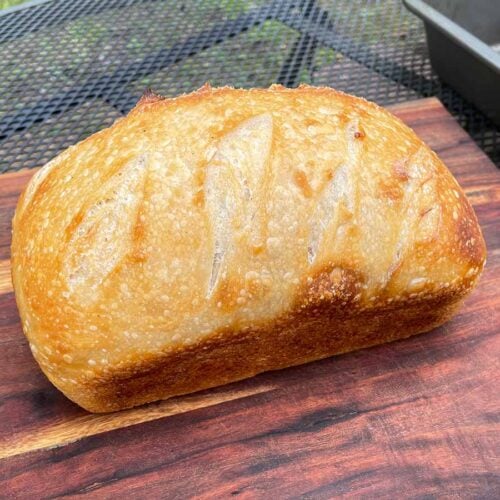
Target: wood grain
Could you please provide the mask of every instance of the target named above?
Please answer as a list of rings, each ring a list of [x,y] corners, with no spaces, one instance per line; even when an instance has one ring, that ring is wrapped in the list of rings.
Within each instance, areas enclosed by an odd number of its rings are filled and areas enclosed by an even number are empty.
[[[39,498],[84,495],[107,498],[125,494],[133,497],[262,498],[276,497],[329,498],[334,496],[377,498],[413,497],[500,498],[500,336],[500,174],[436,100],[430,99],[400,105],[392,109],[435,149],[465,189],[479,217],[488,244],[488,263],[479,287],[452,321],[427,335],[260,376],[225,387],[109,415],[90,415],[74,405],[50,385],[34,362],[21,331],[10,280],[10,222],[18,196],[34,170],[0,176],[0,398],[0,479],[2,486],[0,496]]]
[[[11,278],[10,261],[9,259],[0,260],[0,295],[8,293],[13,291],[12,286]]]
[[[40,449],[61,446],[91,435],[129,426],[156,419],[214,405],[268,391],[274,388],[269,385],[263,384],[246,390],[227,386],[213,391],[199,393],[156,403],[145,408],[135,408],[118,413],[96,415],[88,413],[81,415],[76,415],[71,418],[63,418],[58,422],[53,422],[50,426],[37,428],[33,432],[22,435],[15,435],[3,440],[0,446],[0,459]]]

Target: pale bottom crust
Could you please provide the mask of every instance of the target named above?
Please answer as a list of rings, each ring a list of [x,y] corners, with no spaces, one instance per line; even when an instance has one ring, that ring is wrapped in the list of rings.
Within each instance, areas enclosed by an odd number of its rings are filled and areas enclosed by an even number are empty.
[[[278,322],[257,329],[244,332],[222,332],[193,346],[154,357],[147,361],[104,379],[96,379],[70,391],[62,389],[69,398],[91,412],[110,412],[225,384],[250,377],[265,371],[276,370],[379,344],[401,339],[431,330],[447,321],[461,304],[463,296],[437,298],[413,303],[407,300],[398,305],[357,312],[350,316],[344,311],[326,304],[309,312],[303,311]]]

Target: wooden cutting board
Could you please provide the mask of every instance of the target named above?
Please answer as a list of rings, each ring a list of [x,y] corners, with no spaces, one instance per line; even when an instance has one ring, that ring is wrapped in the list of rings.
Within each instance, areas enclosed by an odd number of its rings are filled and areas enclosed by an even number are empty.
[[[22,333],[10,282],[9,256],[10,222],[19,193],[34,171],[0,175],[0,466],[1,496],[38,498],[82,494],[106,499],[122,494],[147,498],[226,497],[262,498],[277,497],[329,498],[336,495],[392,498],[441,496],[500,498],[500,191],[500,174],[436,99],[428,99],[396,106],[392,110],[415,130],[439,154],[467,192],[481,223],[489,250],[488,263],[478,288],[451,322],[429,334],[277,372],[264,374],[243,382],[110,415],[91,415],[77,407],[51,386],[35,364]]]

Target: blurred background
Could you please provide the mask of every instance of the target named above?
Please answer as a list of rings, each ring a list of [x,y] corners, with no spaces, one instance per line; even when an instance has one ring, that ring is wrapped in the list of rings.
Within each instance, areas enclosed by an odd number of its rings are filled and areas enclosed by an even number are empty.
[[[131,109],[144,90],[149,87],[160,94],[171,96],[198,88],[204,83],[242,87],[268,86],[275,82],[292,87],[305,83],[330,86],[374,101],[384,106],[436,95],[482,149],[500,166],[500,133],[492,115],[466,88],[457,89],[436,65],[438,56],[451,55],[454,49],[447,46],[444,38],[435,45],[432,64],[424,25],[425,13],[417,12],[420,2],[406,2],[411,11],[399,0],[303,0],[299,1],[187,0],[44,0],[24,3],[20,0],[0,0],[0,90],[0,172],[40,166],[71,144],[108,125]],[[497,23],[500,10],[500,1],[492,0],[497,7],[487,18]],[[480,71],[466,65],[465,73]],[[462,12],[466,22],[473,15]]]

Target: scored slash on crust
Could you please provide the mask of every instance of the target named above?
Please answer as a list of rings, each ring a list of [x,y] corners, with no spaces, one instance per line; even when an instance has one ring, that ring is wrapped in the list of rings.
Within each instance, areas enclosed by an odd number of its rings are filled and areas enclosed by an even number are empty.
[[[308,249],[308,258],[309,264],[313,264],[317,257],[326,234],[337,235],[341,227],[354,217],[356,201],[356,178],[362,144],[359,140],[358,121],[354,120],[346,126],[347,155],[346,160],[338,167],[330,181],[320,196],[312,219]]]
[[[399,236],[394,253],[394,257],[380,286],[382,289],[388,286],[396,274],[406,256],[412,249],[416,241],[430,237],[438,231],[440,213],[437,201],[435,197],[436,187],[436,180],[429,173],[428,169],[422,166],[428,159],[425,148],[419,147],[416,152],[408,158],[405,169],[399,172],[404,174],[404,193],[401,205],[403,210],[399,231]],[[427,189],[423,188],[428,183]]]
[[[257,246],[260,244],[262,229],[262,217],[261,210],[265,189],[266,168],[268,167],[273,131],[273,121],[271,113],[265,113],[246,120],[223,137],[217,145],[217,149],[206,167],[205,189],[207,206],[213,230],[213,253],[212,266],[207,291],[207,297],[211,296],[216,288],[223,270],[233,251],[233,242],[237,235],[248,234],[251,245]]]
[[[91,302],[96,299],[96,292],[98,287],[113,270],[128,251],[132,234],[132,230],[143,194],[143,187],[147,170],[148,154],[143,154],[130,161],[106,182],[93,205],[85,209],[83,217],[73,234],[69,243],[64,265],[69,291],[77,294],[80,302]]]

